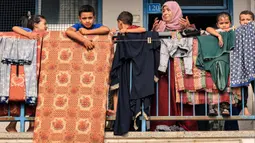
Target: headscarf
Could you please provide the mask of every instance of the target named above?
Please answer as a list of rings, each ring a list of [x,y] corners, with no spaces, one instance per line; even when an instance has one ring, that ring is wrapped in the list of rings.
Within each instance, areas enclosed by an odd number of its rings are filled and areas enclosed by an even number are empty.
[[[170,21],[166,23],[164,20],[163,15],[162,16],[163,21],[160,21],[158,30],[156,31],[160,32],[164,32],[166,30],[164,29],[171,30],[178,30],[182,29],[181,25],[179,23],[179,19],[183,17],[181,8],[180,7],[178,3],[174,1],[168,1],[167,3],[166,1],[162,7],[162,9],[166,6],[171,10],[172,16],[171,21]]]

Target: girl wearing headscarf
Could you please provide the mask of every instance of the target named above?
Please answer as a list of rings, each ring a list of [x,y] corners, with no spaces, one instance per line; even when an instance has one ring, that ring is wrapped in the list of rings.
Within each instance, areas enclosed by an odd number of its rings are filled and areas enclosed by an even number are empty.
[[[178,3],[174,1],[168,1],[163,4],[162,9],[162,20],[160,21],[156,18],[154,22],[152,30],[155,31],[159,32],[163,32],[172,31],[172,38],[175,38],[176,33],[173,31],[180,31],[191,26],[187,16],[184,20],[182,13],[182,11]],[[176,103],[175,82],[175,77],[173,60],[174,59],[170,58],[170,70],[167,72],[170,72],[170,87],[171,97],[170,106],[168,103],[168,75],[162,75],[158,83],[159,84],[159,88],[158,111],[158,116],[168,116],[168,110],[170,109],[171,111],[171,116],[180,116],[180,104]],[[155,130],[156,126],[159,125],[164,125],[168,126],[177,125],[185,129],[185,130],[189,130],[192,131],[197,130],[197,122],[195,121],[152,121],[150,126],[151,130]],[[192,106],[190,105],[185,105],[184,103],[183,110],[183,115],[186,116],[191,116],[193,115]],[[152,105],[151,116],[155,116],[156,114],[156,108],[155,101]]]

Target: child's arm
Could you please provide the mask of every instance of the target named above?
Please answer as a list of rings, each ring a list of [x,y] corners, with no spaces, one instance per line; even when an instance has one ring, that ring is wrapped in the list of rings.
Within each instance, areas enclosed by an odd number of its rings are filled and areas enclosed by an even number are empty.
[[[127,28],[126,33],[141,33],[146,32],[146,29],[142,27],[137,27],[139,28],[132,29],[128,29]]]
[[[73,27],[69,27],[66,31],[67,36],[69,36],[69,37],[78,41],[82,43],[84,43],[82,44],[86,47],[84,48],[92,49],[94,46],[92,42],[85,38],[80,34],[77,33],[75,28]]]
[[[141,33],[146,32],[146,29],[142,27],[136,27],[138,28],[130,29],[122,29],[121,28],[120,33]]]
[[[39,38],[39,34],[34,33],[30,32],[28,32],[20,27],[16,26],[15,25],[12,29],[13,31],[26,37],[30,39],[38,39]]]
[[[109,28],[105,26],[102,26],[99,28],[89,30],[84,28],[80,28],[79,30],[82,35],[94,35],[107,34],[111,31],[110,30]]]
[[[218,38],[219,42],[219,46],[222,47],[223,45],[223,41],[222,37],[215,29],[211,27],[207,27],[206,30],[206,31],[212,35],[216,36]]]

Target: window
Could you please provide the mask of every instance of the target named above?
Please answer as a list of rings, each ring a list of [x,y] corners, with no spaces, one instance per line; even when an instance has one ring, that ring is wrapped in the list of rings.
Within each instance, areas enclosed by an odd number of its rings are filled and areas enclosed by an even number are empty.
[[[48,26],[48,30],[65,30],[72,25],[77,22],[78,22],[78,11],[80,6],[88,4],[94,7],[96,12],[96,15],[98,15],[98,0],[41,0],[41,14],[45,16],[47,19]]]
[[[174,0],[172,1],[176,1],[178,2],[180,6],[224,6],[224,4],[225,0]],[[168,0],[151,0],[151,3],[160,3],[162,4]]]
[[[0,31],[12,31],[12,27],[15,26],[21,26],[21,22],[20,20],[22,16],[26,16],[28,11],[30,11],[33,15],[35,12],[35,0],[1,0],[0,3],[0,18],[1,16],[0,25]]]

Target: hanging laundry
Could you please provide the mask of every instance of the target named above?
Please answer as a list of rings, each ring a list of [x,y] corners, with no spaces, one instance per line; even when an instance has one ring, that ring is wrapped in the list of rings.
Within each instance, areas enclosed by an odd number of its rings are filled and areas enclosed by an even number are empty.
[[[169,57],[183,57],[184,61],[185,71],[185,73],[191,75],[192,73],[192,52],[193,38],[185,38],[177,39],[179,38],[174,38],[172,39],[161,39],[160,58],[160,65],[158,69],[159,71],[166,72],[166,70],[168,65]]]
[[[37,92],[37,86],[36,63],[37,57],[36,59],[37,51],[36,53],[37,47],[37,43],[35,40],[21,39],[15,38],[1,37],[0,48],[1,69],[0,72],[1,80],[0,84],[0,88],[2,88],[0,96],[1,96],[1,102],[5,102],[6,103],[8,102],[10,85],[10,79],[11,65],[16,65],[17,67],[17,73],[19,73],[18,70],[18,66],[24,65],[25,76],[26,96],[26,102],[29,104],[36,104]]]
[[[11,65],[9,64],[3,64],[1,61],[0,64],[0,103],[8,103],[9,98],[9,94],[10,78],[10,70]],[[6,38],[0,37],[0,60],[2,59],[4,51],[4,48],[6,48],[11,45],[6,45]]]
[[[224,43],[223,47],[220,47],[218,43],[218,39],[214,36],[208,35],[210,36],[198,36],[199,47],[198,56],[196,63],[196,66],[199,68],[210,72],[212,76],[212,78],[217,87],[219,91],[224,91],[228,83],[228,79],[230,70],[229,63],[229,56],[230,50],[234,48],[235,36],[235,34],[233,30],[232,30],[228,32],[224,32],[220,33],[223,39],[223,43]]]
[[[248,86],[250,82],[254,80],[255,78],[255,57],[254,59],[255,51],[255,22],[251,22],[246,25],[241,26],[236,29],[236,38],[235,47],[231,53],[230,56],[230,66],[231,80],[230,78],[231,86],[233,87]]]
[[[150,97],[155,94],[154,83],[154,77],[158,68],[158,64],[155,55],[160,46],[159,36],[157,32],[145,32],[147,33],[135,34],[130,33],[125,36],[118,35],[117,39],[119,40],[117,46],[113,62],[111,73],[111,89],[119,88],[118,100],[116,117],[114,129],[114,135],[122,135],[128,132],[130,127],[133,115],[134,117],[144,116],[145,118],[149,115]],[[130,63],[132,63],[132,75],[131,77],[132,83],[130,86]],[[144,112],[141,111],[142,103],[144,103]],[[134,128],[137,129],[136,122],[134,122]]]

